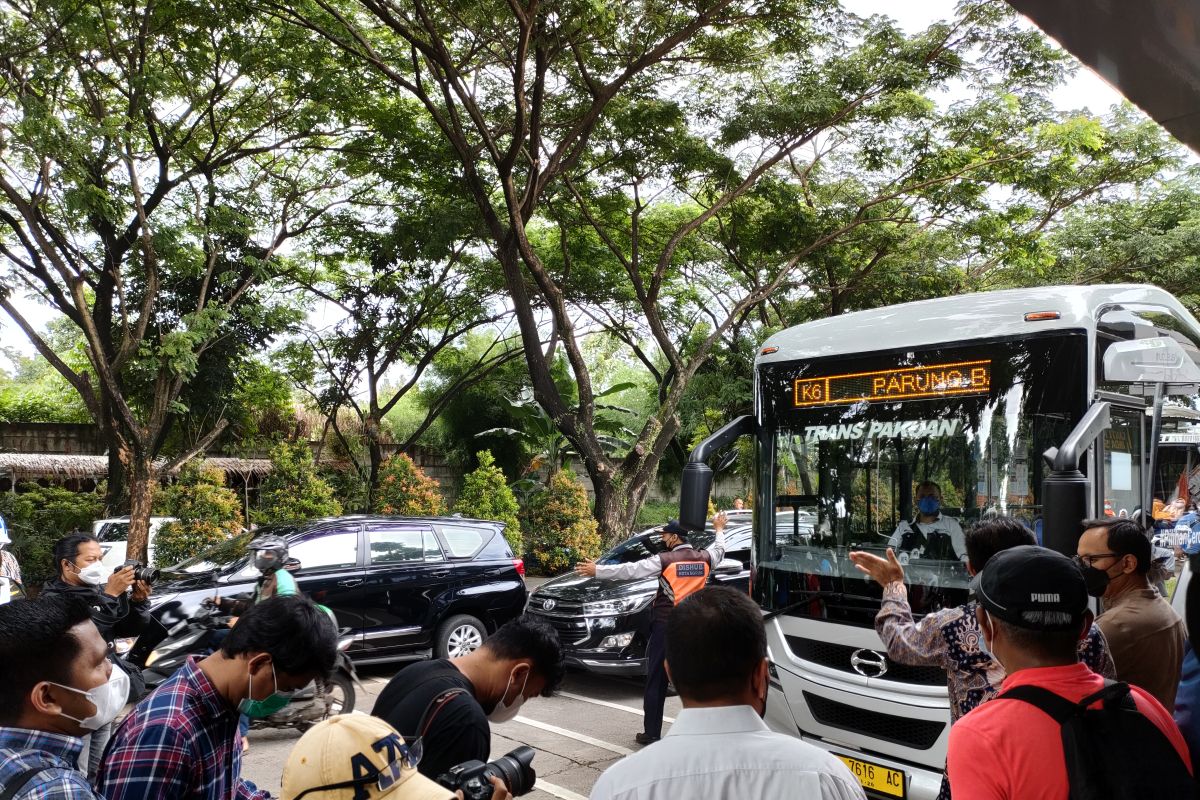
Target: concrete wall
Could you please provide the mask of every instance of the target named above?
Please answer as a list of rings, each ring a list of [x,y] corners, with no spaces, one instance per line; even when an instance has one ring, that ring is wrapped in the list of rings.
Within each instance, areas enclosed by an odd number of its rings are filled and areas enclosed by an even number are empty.
[[[102,455],[106,452],[105,443],[98,427],[91,424],[41,423],[2,423],[0,427],[0,452],[39,454]]]

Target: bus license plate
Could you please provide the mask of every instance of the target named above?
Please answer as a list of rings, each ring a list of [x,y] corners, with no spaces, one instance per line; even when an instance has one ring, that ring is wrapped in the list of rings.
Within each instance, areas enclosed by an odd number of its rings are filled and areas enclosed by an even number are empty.
[[[839,755],[838,757],[847,767],[864,788],[893,797],[905,798],[905,775],[902,771],[891,769],[864,761]]]

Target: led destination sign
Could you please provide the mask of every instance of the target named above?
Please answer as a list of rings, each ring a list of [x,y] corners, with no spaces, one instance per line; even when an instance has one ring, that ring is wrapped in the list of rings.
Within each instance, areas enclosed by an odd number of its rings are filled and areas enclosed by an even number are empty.
[[[800,379],[795,380],[793,404],[796,408],[856,403],[862,401],[880,401],[936,398],[987,393],[990,387],[991,360],[979,360]]]

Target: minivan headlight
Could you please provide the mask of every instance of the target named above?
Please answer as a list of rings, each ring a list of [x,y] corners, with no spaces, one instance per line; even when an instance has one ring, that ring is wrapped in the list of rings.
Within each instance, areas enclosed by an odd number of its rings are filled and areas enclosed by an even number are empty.
[[[655,591],[609,600],[596,601],[583,604],[583,616],[613,616],[638,611],[645,607],[655,595]]]

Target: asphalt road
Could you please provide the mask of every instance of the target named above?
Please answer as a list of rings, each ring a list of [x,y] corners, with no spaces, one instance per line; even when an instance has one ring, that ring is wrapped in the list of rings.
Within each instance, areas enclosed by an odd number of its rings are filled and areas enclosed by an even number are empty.
[[[602,677],[583,673],[570,673],[556,697],[530,699],[522,707],[520,716],[509,722],[492,726],[492,759],[524,743],[538,751],[533,763],[537,776],[536,789],[525,797],[539,799],[577,800],[587,797],[600,772],[622,756],[639,749],[634,737],[642,728],[642,684],[640,679]],[[250,732],[251,749],[243,761],[243,776],[275,794],[279,795],[283,766],[300,733],[281,730],[258,730]],[[366,668],[359,674],[369,693],[357,698],[356,709],[369,713],[379,693],[396,672],[403,672],[400,666]],[[679,698],[669,697],[666,706],[667,724],[680,709]]]

